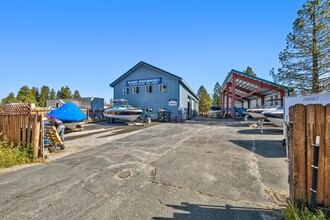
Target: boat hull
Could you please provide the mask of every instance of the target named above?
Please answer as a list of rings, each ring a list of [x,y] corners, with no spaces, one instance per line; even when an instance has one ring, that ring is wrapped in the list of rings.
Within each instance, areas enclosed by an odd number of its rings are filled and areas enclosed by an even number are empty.
[[[106,111],[104,112],[104,116],[110,119],[117,120],[133,122],[133,121],[137,120],[137,118],[141,116],[142,112],[142,110],[138,110],[128,111],[122,110],[124,111]]]
[[[277,126],[279,127],[283,127],[284,125],[284,120],[285,119],[281,118],[267,117],[268,120],[273,123]]]

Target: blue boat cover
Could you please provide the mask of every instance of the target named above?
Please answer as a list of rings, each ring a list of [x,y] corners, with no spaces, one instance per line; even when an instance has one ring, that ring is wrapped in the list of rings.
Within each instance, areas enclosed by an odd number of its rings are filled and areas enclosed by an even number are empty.
[[[78,122],[82,121],[87,118],[87,117],[78,106],[73,103],[68,103],[64,104],[60,107],[49,112],[47,113],[48,117],[54,116],[55,118],[60,120],[64,122]]]

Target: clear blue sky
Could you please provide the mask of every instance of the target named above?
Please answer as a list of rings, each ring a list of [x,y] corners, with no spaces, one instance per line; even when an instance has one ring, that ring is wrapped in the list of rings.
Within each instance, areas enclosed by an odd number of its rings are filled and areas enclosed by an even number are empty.
[[[230,69],[245,70],[247,66],[251,66],[258,76],[270,80],[269,72],[272,67],[279,68],[278,54],[285,48],[285,38],[292,29],[292,23],[305,0],[211,0],[156,0],[106,0],[102,1],[64,0],[23,1],[11,0],[1,0],[0,8],[0,99],[5,97],[11,92],[17,93],[23,85],[39,87],[47,85],[57,91],[63,86],[69,86],[73,92],[77,88],[83,97],[101,97],[108,101],[113,95],[113,89],[108,85],[140,61],[144,61],[181,77],[197,92],[200,85],[204,85],[208,92],[212,93],[216,82],[222,83]]]

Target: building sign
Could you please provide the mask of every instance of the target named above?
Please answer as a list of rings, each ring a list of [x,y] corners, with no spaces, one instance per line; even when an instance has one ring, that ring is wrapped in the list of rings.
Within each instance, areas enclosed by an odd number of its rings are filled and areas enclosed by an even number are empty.
[[[126,86],[135,86],[144,85],[157,84],[161,84],[162,82],[162,77],[158,77],[154,78],[143,79],[131,80],[127,80],[126,82]]]
[[[169,106],[177,106],[177,99],[170,99],[169,102]]]

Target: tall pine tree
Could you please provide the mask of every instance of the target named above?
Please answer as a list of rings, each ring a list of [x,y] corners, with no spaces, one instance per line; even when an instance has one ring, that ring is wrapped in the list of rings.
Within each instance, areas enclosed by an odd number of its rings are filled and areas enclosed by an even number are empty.
[[[55,99],[56,98],[56,94],[54,89],[51,89],[49,97],[49,99]]]
[[[210,96],[207,92],[207,91],[204,86],[200,86],[199,90],[198,91],[198,95],[200,99],[199,106],[199,110],[200,114],[207,114],[212,104],[212,101]]]
[[[256,76],[256,74],[249,65],[244,72],[243,70],[244,73],[254,76]]]
[[[220,84],[218,83],[220,82],[216,82],[213,93],[213,106],[220,106],[221,96],[221,92],[222,88]]]
[[[13,92],[11,92],[8,96],[2,99],[1,104],[13,103],[17,102],[17,101]]]
[[[308,0],[297,13],[298,17],[293,24],[293,31],[287,37],[287,44],[285,49],[280,53],[279,58],[282,66],[276,74],[273,68],[270,73],[275,81],[297,89],[302,93],[318,93],[329,89],[330,79],[330,0]]]
[[[35,95],[35,93],[30,91],[32,90],[27,86],[26,85],[22,87],[21,88],[18,93],[16,99],[18,102],[29,103],[37,103]]]
[[[81,96],[78,90],[75,90],[73,96],[73,98],[81,98]]]
[[[50,91],[49,87],[47,86],[42,86],[39,99],[39,104],[41,107],[45,107],[46,105],[46,100],[49,99]]]

